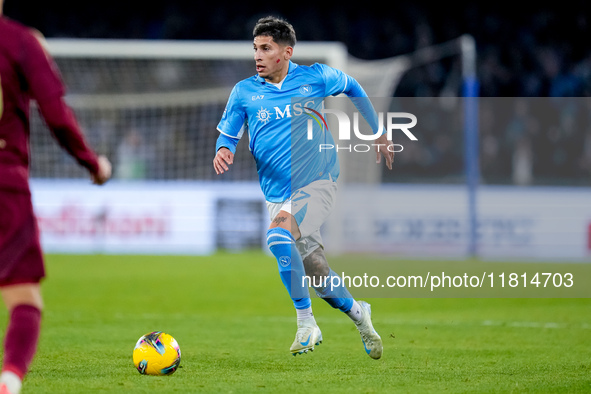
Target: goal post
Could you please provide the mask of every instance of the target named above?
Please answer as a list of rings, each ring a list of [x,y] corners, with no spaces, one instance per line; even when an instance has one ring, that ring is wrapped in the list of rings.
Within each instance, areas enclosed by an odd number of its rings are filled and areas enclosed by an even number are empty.
[[[467,201],[466,212],[468,220],[467,248],[466,255],[473,257],[478,256],[477,243],[478,210],[477,205],[477,191],[480,179],[479,159],[478,102],[479,85],[477,77],[476,56],[476,45],[473,37],[467,34],[445,42],[420,48],[413,52],[389,58],[376,60],[362,60],[349,57],[347,72],[358,80],[370,97],[386,98],[395,96],[396,88],[406,73],[415,68],[425,66],[452,57],[458,57],[460,65],[459,81],[450,83],[440,95],[445,96],[461,95],[464,115],[462,132],[464,168],[464,173]],[[372,160],[358,155],[350,155],[343,160],[348,171],[345,172],[346,183],[380,183],[382,173]],[[386,112],[388,100],[379,100],[381,107],[376,110]]]
[[[190,59],[253,60],[252,41],[186,40],[152,40],[114,39],[73,39],[51,38],[47,40],[49,52],[56,58],[92,58],[179,59]],[[297,42],[297,54],[295,58],[307,60],[323,60],[333,67],[346,67],[348,54],[345,44],[338,42],[304,42]]]
[[[473,37],[469,35],[460,36],[460,42],[462,53],[462,93],[464,97],[464,167],[468,199],[468,207],[469,229],[468,246],[467,255],[474,258],[478,256],[477,243],[477,220],[478,216],[477,205],[477,191],[480,180],[479,147],[479,112],[478,105],[479,85],[476,70],[476,45]]]

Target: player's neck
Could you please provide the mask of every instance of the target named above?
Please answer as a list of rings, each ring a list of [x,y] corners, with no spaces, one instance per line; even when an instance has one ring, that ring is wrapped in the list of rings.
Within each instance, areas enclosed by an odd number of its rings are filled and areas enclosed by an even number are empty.
[[[271,76],[271,75],[264,79],[266,80],[266,81],[274,84],[278,84],[282,82],[284,80],[288,73],[289,69],[289,63],[287,63],[285,67],[284,67],[277,73]]]
[[[280,89],[282,85],[285,78],[285,75],[282,79],[278,80],[272,80],[266,79],[266,82],[275,86],[279,88]]]

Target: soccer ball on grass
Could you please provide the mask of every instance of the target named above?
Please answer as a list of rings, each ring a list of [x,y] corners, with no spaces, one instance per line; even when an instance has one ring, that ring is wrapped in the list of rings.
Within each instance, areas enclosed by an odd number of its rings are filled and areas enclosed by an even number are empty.
[[[153,375],[169,375],[175,372],[180,363],[181,357],[181,352],[177,341],[170,335],[160,331],[155,331],[142,336],[137,342],[133,351],[133,362],[140,374]]]

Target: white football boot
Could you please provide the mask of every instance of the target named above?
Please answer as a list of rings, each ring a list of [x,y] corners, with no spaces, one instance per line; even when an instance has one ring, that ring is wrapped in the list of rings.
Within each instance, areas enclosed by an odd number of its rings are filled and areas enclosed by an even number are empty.
[[[363,312],[363,316],[360,320],[355,322],[357,328],[360,333],[364,348],[367,354],[374,359],[378,359],[382,356],[383,346],[381,338],[372,325],[371,316],[371,305],[364,301],[358,301],[359,304]]]
[[[312,317],[302,320],[298,320],[297,324],[298,328],[296,334],[295,339],[290,349],[291,353],[294,355],[306,353],[314,350],[314,346],[322,343],[322,334],[314,318]]]

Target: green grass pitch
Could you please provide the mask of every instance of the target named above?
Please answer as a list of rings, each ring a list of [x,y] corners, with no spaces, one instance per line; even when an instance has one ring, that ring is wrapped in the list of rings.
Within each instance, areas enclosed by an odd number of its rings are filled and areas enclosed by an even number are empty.
[[[295,333],[295,313],[278,276],[275,260],[260,252],[194,257],[156,256],[109,256],[47,255],[48,278],[43,283],[45,310],[39,349],[23,387],[23,393],[195,393],[199,392],[270,393],[299,392],[337,393],[446,392],[591,392],[591,299],[473,299],[445,298],[371,299],[374,325],[384,340],[384,356],[376,361],[366,355],[355,327],[345,315],[316,298],[312,300],[317,321],[323,332],[324,342],[311,354],[294,357],[288,352]],[[134,368],[131,358],[133,346],[140,336],[152,330],[166,331],[177,339],[182,351],[181,368],[170,377],[141,376]],[[3,312],[0,326],[5,327],[7,314]]]

